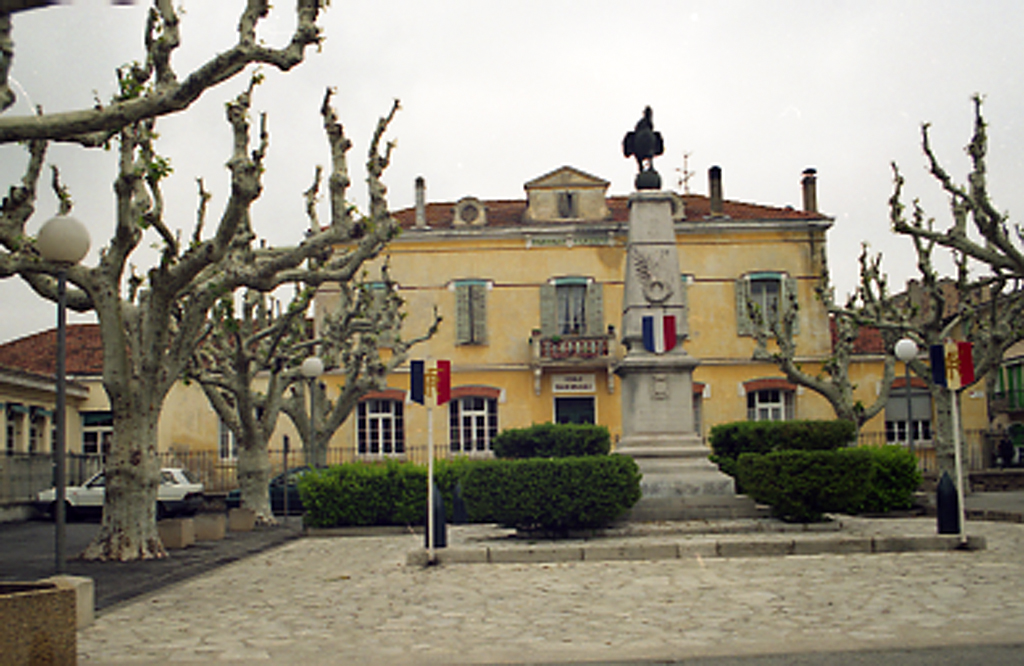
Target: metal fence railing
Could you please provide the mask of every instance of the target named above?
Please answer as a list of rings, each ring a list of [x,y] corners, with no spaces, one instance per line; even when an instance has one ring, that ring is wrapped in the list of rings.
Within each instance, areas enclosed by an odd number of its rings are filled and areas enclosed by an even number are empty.
[[[0,506],[32,502],[39,491],[52,487],[54,475],[52,456],[48,453],[6,453],[0,455]],[[203,484],[206,492],[212,494],[226,493],[238,487],[235,460],[221,458],[216,450],[204,451],[168,451],[158,454],[160,467],[181,467],[190,470]],[[1000,434],[980,430],[969,430],[965,432],[964,466],[967,471],[977,471],[995,467]],[[406,447],[399,453],[361,455],[350,448],[330,448],[327,452],[327,464],[332,465],[360,460],[379,461],[394,459],[426,464],[428,456],[425,443]],[[81,484],[104,467],[104,456],[67,453],[66,476],[69,485]],[[915,441],[915,451],[922,473],[935,472],[937,468],[934,444],[931,440]],[[461,455],[472,457],[491,457],[489,452],[453,452],[444,444],[435,447],[435,459],[448,459]],[[270,449],[268,453],[272,476],[279,473],[286,467],[283,449]],[[864,446],[880,446],[887,443],[885,433],[861,433],[857,444]],[[287,467],[292,468],[308,464],[300,446],[288,452]]]
[[[995,466],[994,452],[997,440],[997,434],[984,430],[967,430],[964,434],[963,461],[964,469],[968,471],[980,471]],[[914,449],[921,471],[926,473],[938,470],[934,440],[928,439],[914,441]],[[880,446],[893,443],[906,446],[906,442],[891,442],[887,440],[886,433],[882,432],[860,433],[857,443],[862,446]]]
[[[53,487],[55,474],[52,453],[30,453],[6,452],[0,456],[0,505],[5,505],[32,502],[39,491]],[[68,453],[66,457],[66,477],[68,485],[77,485],[84,482],[104,466],[101,456],[84,455]]]

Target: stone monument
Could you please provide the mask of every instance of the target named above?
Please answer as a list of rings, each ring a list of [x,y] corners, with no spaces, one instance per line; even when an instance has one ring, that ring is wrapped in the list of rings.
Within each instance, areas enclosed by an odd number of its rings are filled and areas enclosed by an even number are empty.
[[[708,459],[710,451],[694,428],[692,373],[699,361],[685,352],[680,342],[687,313],[673,220],[673,206],[680,203],[670,192],[660,191],[660,181],[651,159],[662,152],[662,137],[654,130],[649,106],[634,131],[627,134],[623,144],[625,156],[636,156],[640,172],[636,178],[637,191],[630,197],[626,271],[624,278],[622,337],[626,353],[616,370],[622,385],[622,437],[616,451],[635,458],[643,474],[641,499],[628,515],[628,520],[675,520],[739,517],[757,515],[753,501],[735,494],[734,479],[720,472]]]

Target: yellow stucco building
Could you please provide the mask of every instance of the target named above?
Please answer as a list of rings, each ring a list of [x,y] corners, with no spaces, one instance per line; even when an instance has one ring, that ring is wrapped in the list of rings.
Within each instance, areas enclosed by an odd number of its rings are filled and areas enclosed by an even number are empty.
[[[628,210],[627,196],[609,196],[607,181],[571,167],[562,167],[527,182],[522,199],[487,201],[468,196],[451,203],[427,202],[424,185],[418,181],[416,206],[394,213],[404,232],[389,245],[390,272],[406,302],[405,336],[412,337],[428,329],[435,307],[444,319],[437,336],[413,349],[413,358],[451,361],[452,402],[432,410],[436,455],[488,455],[493,437],[501,430],[545,422],[593,422],[607,426],[615,442],[622,435],[621,388],[615,370],[624,353],[620,340]],[[820,395],[789,383],[775,365],[751,360],[755,344],[746,300],[752,298],[765,316],[774,316],[782,302],[794,295],[799,306],[796,340],[801,366],[812,372],[831,353],[832,339],[827,315],[814,293],[833,219],[817,211],[815,174],[809,169],[793,187],[802,189],[802,208],[766,206],[723,200],[721,170],[709,170],[708,195],[673,194],[673,213],[686,315],[677,327],[684,350],[700,362],[693,373],[696,432],[705,439],[715,424],[747,419],[830,419],[834,411]],[[1,423],[8,455],[50,451],[53,407],[52,375],[55,332],[51,330],[0,345]],[[425,461],[429,410],[409,400],[409,373],[407,364],[387,378],[387,389],[365,397],[332,439],[329,461],[392,456]],[[69,374],[74,383],[68,402],[68,451],[99,455],[113,436],[108,403],[101,384],[102,356],[96,324],[69,326]],[[234,462],[232,438],[197,386],[178,384],[166,398],[159,426],[159,450],[182,462],[197,451],[230,466]],[[906,442],[906,396],[899,363],[896,387],[886,409],[862,429],[863,440]],[[884,349],[867,335],[851,368],[860,401],[873,403],[880,387]],[[911,382],[914,439],[925,448],[930,444],[931,405],[922,381]],[[964,429],[977,433],[987,427],[987,401],[981,383],[963,393]],[[301,443],[290,420],[282,415],[270,447],[279,450],[286,435],[296,453]],[[318,322],[339,296],[328,285],[319,291],[314,309]],[[338,372],[320,378],[330,389],[342,380]],[[970,460],[972,468],[986,465],[986,461]]]
[[[572,167],[563,167],[527,182],[523,200],[487,201],[468,196],[452,203],[427,203],[423,181],[418,181],[416,206],[395,213],[404,231],[388,248],[391,274],[407,304],[406,336],[426,330],[435,307],[444,318],[439,334],[413,351],[415,358],[451,360],[452,403],[434,411],[434,443],[448,453],[485,453],[498,430],[544,422],[594,422],[608,427],[615,441],[621,434],[620,392],[615,369],[624,352],[619,341],[628,214],[626,197],[608,196],[608,182]],[[746,299],[750,295],[770,317],[792,293],[799,302],[798,357],[808,369],[832,353],[828,316],[814,294],[832,218],[817,212],[814,171],[803,174],[803,209],[763,206],[722,200],[721,170],[709,171],[709,195],[674,195],[673,215],[687,315],[678,327],[685,350],[700,362],[693,374],[697,432],[705,438],[712,425],[749,418],[796,419],[833,418],[831,407],[817,394],[790,384],[773,364],[752,361],[754,341]],[[344,425],[334,441],[344,449],[369,456],[401,451],[416,459],[427,440],[427,410],[408,401],[409,374],[406,368],[388,378],[389,390],[364,399],[357,418]],[[316,301],[319,314],[333,306],[338,294],[324,287]],[[877,385],[865,377],[864,390],[871,392]],[[873,363],[878,381],[882,366]]]

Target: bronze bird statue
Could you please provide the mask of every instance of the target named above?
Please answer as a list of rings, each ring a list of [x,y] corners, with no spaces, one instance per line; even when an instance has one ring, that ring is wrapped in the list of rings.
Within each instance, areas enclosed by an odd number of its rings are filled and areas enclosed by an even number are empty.
[[[653,157],[663,154],[664,148],[661,134],[653,129],[653,113],[651,107],[647,106],[644,110],[643,116],[637,123],[634,130],[627,133],[623,140],[623,152],[626,157],[634,156],[637,161],[638,169],[641,173],[647,170],[653,171]]]

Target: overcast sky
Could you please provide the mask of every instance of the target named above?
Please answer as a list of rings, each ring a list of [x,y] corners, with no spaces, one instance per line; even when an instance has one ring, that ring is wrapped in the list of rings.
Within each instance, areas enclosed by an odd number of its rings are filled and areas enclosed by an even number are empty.
[[[725,198],[777,206],[800,206],[800,174],[806,166],[819,169],[819,210],[836,218],[828,240],[833,279],[843,293],[854,287],[860,243],[882,252],[893,285],[900,286],[915,270],[910,242],[889,232],[887,201],[892,189],[890,162],[897,161],[907,178],[908,197],[919,197],[941,225],[949,221],[946,200],[924,169],[919,124],[931,122],[933,145],[952,174],[962,180],[969,166],[963,149],[972,134],[971,94],[982,92],[989,126],[991,191],[997,204],[1019,220],[1024,199],[1024,2],[909,1],[723,1],[571,2],[567,0],[333,0],[321,22],[327,38],[320,53],[310,50],[305,63],[284,76],[271,71],[255,95],[254,108],[269,113],[270,145],[263,195],[254,207],[254,227],[273,244],[295,243],[307,226],[301,193],[310,185],[315,166],[329,161],[317,111],[326,86],[337,88],[336,106],[355,147],[350,153],[356,203],[366,203],[362,164],[374,124],[397,97],[403,107],[389,134],[399,142],[386,178],[393,210],[412,205],[414,177],[425,177],[429,201],[523,197],[523,183],[566,164],[611,181],[610,194],[629,194],[636,164],[621,155],[621,138],[649,103],[665,140],[665,155],[655,161],[666,186],[677,190],[684,154],[690,153],[691,192],[707,194],[707,168],[722,166]],[[145,6],[113,7],[103,0],[77,0],[72,4],[17,14],[14,19],[15,61],[11,72],[20,100],[6,115],[25,114],[37,103],[49,112],[90,106],[95,96],[107,101],[115,89],[115,66],[141,57]],[[171,159],[176,172],[166,187],[169,226],[189,235],[196,214],[195,178],[202,176],[213,195],[211,215],[219,213],[227,195],[230,131],[223,117],[224,104],[247,84],[241,76],[209,92],[187,112],[161,121],[158,150]],[[75,214],[90,227],[94,247],[85,263],[92,263],[113,232],[113,154],[60,145],[49,152],[76,200]],[[182,0],[182,45],[173,58],[180,76],[233,43],[241,0]],[[0,282],[0,342],[54,326],[56,307],[32,294],[17,278]],[[289,0],[280,0],[259,33],[267,44],[282,45],[293,26]],[[19,178],[25,163],[24,148],[1,146],[0,171],[4,191]],[[57,207],[51,192],[44,190],[28,230],[34,234]],[[154,254],[146,250],[134,261],[141,271],[150,265]]]

